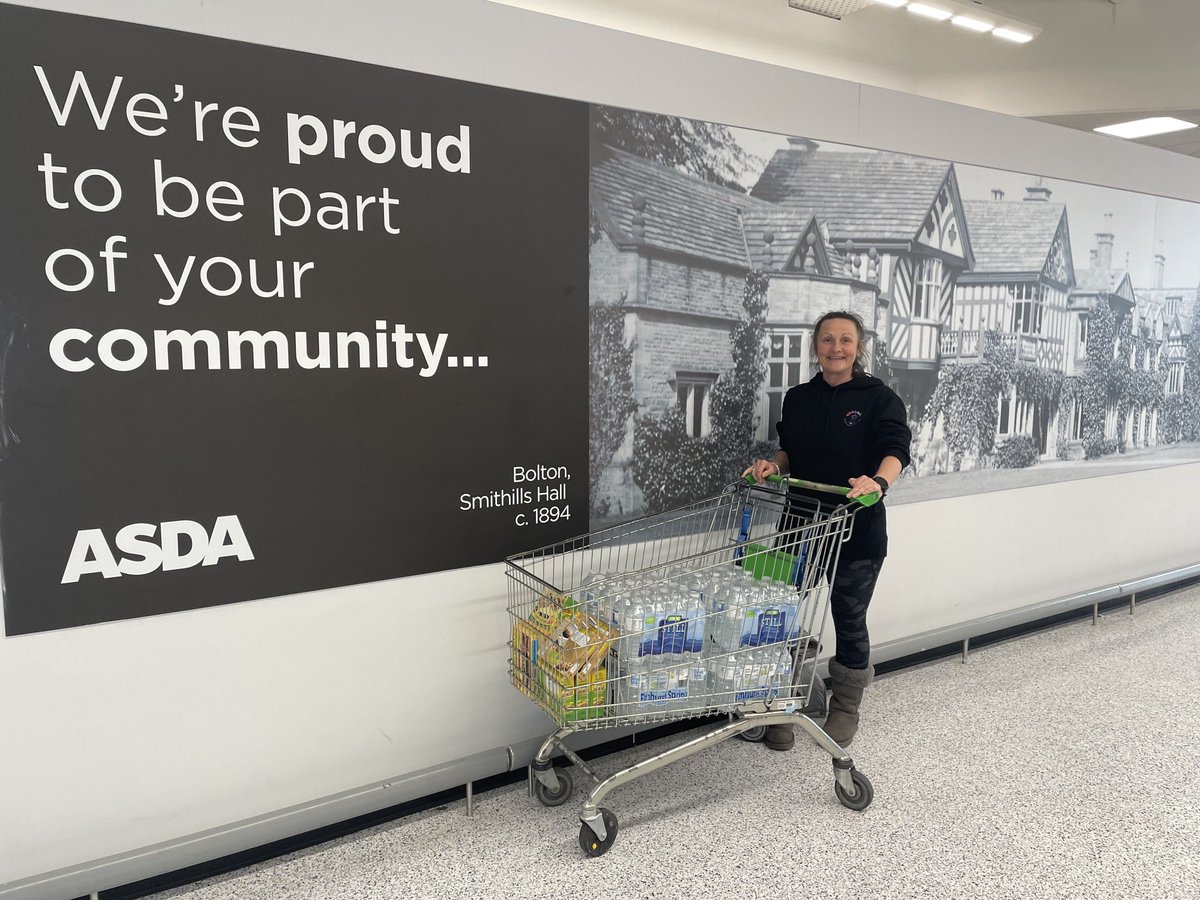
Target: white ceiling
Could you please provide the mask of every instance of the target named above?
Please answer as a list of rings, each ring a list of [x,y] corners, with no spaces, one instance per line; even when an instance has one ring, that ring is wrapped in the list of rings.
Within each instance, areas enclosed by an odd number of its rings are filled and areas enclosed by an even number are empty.
[[[1200,0],[987,0],[987,7],[1042,25],[1042,35],[1027,45],[1016,45],[881,6],[870,6],[839,21],[789,8],[787,0],[495,0],[509,5],[738,56],[980,108],[1081,128],[1152,115],[1196,116],[1200,111]],[[1200,128],[1141,142],[1200,157]]]

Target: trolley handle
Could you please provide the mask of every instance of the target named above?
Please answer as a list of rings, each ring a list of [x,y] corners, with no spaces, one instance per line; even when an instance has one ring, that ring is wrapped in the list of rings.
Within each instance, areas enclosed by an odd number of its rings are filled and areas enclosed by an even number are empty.
[[[778,475],[765,476],[766,481],[804,489],[837,494],[844,496],[850,493],[850,488],[826,484]],[[872,492],[853,498],[853,501],[865,507],[873,506],[882,499],[882,494],[878,492]],[[756,484],[753,475],[747,474],[744,480],[750,484]]]

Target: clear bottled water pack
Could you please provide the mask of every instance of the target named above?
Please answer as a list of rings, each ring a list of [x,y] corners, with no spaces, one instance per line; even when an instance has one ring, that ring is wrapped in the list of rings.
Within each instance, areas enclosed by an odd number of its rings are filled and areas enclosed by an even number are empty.
[[[585,577],[579,597],[587,613],[612,624],[621,636],[615,648],[616,664],[611,674],[611,701],[622,714],[650,714],[674,710],[730,707],[775,696],[792,683],[792,647],[800,635],[799,595],[793,585],[765,578],[761,580],[739,566],[729,565],[692,572],[677,568],[619,578],[596,571]]]

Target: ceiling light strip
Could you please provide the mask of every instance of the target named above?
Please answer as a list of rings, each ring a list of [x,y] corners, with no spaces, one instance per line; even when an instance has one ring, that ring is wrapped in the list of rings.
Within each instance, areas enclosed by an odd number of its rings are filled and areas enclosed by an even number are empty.
[[[992,34],[996,37],[1017,43],[1026,43],[1033,40],[1033,35],[1027,32],[1012,28],[1000,26],[993,29]]]
[[[908,12],[939,21],[944,21],[951,18],[953,14],[950,10],[920,2],[910,2],[907,6]]]
[[[1189,122],[1173,117],[1151,117],[1094,128],[1093,130],[1097,132],[1127,139],[1137,139],[1157,135],[1171,133],[1197,127],[1196,123]]]
[[[964,15],[955,15],[951,20],[952,24],[974,31],[983,33],[990,31],[994,28],[994,24],[983,20]]]
[[[898,9],[905,8],[910,12],[932,21],[950,21],[953,25],[978,33],[990,33],[1000,39],[1019,44],[1028,43],[1042,32],[1041,26],[1012,17],[1000,14],[982,4],[961,2],[957,0],[936,0],[932,3],[921,0],[872,0],[876,4]]]

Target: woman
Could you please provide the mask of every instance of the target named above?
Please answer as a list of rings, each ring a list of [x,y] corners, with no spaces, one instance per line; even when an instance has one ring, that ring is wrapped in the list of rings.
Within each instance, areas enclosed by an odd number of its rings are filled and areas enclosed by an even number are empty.
[[[909,462],[911,435],[903,402],[884,382],[866,373],[861,362],[866,350],[863,322],[853,313],[837,311],[824,314],[814,327],[812,349],[821,370],[807,383],[793,386],[785,396],[777,429],[780,447],[773,460],[756,460],[745,472],[761,484],[769,475],[787,475],[832,485],[849,485],[849,499],[873,492],[885,494]],[[830,599],[836,635],[836,654],[829,664],[832,689],[825,731],[842,746],[849,745],[858,727],[862,694],[873,678],[866,614],[887,549],[886,516],[883,502],[857,510],[850,539],[842,546],[838,565],[833,575]],[[774,750],[788,750],[795,744],[792,724],[770,726],[765,743]]]

